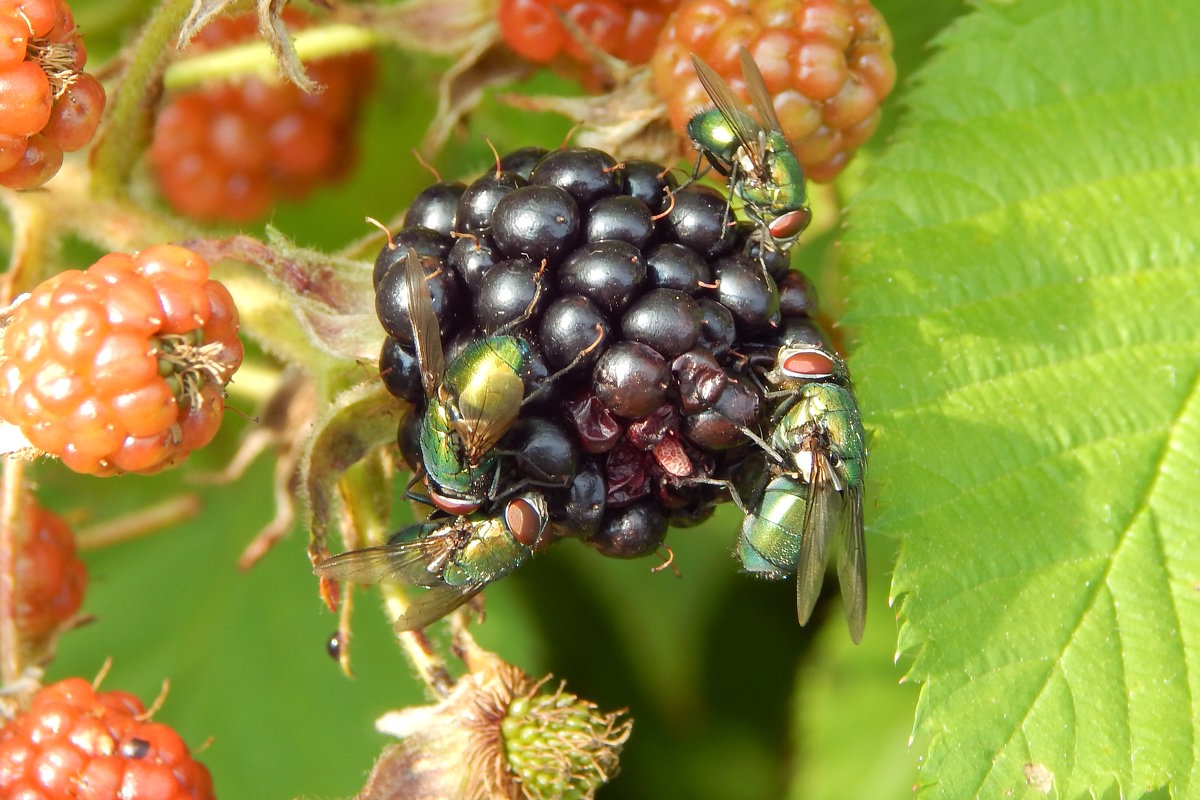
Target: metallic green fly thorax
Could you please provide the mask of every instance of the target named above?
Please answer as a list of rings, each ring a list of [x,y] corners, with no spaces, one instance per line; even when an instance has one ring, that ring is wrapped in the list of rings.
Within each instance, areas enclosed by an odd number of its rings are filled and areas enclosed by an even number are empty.
[[[497,457],[494,453],[485,452],[482,458],[475,459],[469,458],[455,422],[455,417],[449,406],[437,400],[430,400],[419,431],[422,461],[428,473],[443,493],[463,497],[475,497],[488,484],[495,469]]]
[[[738,150],[741,146],[737,131],[727,120],[725,113],[718,109],[711,109],[694,115],[689,121],[686,128],[689,137],[719,173],[728,177],[733,169]],[[742,125],[756,125],[753,119],[745,114],[741,114]]]
[[[455,586],[491,582],[505,576],[526,562],[533,554],[532,550],[515,540],[500,518],[484,518],[473,523],[470,537],[453,556],[443,572],[443,579],[449,585]]]
[[[785,414],[772,434],[771,443],[778,451],[789,455],[798,471],[810,479],[816,467],[814,460],[818,456],[828,457],[838,483],[848,487],[862,488],[867,454],[865,436],[855,398],[848,389],[833,383],[811,383],[801,389],[797,400]]]
[[[693,54],[692,59],[697,75],[716,108],[697,113],[687,124],[687,133],[701,154],[717,172],[728,178],[730,192],[740,199],[747,216],[758,223],[761,243],[770,249],[787,251],[810,222],[811,215],[806,203],[805,174],[783,131],[761,73],[749,52],[742,48],[740,54],[743,75],[757,119],[748,112],[740,99],[718,73]]]

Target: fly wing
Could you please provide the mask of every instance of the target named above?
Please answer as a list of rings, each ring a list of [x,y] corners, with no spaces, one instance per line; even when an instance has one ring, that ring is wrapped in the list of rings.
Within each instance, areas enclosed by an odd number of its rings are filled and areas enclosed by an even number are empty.
[[[405,272],[409,311],[415,347],[424,390],[427,398],[434,398],[441,383],[444,368],[444,362],[440,328],[426,283],[420,256],[410,247],[405,262]]]
[[[824,454],[817,451],[814,455],[814,467],[802,529],[802,541],[797,563],[797,608],[799,623],[803,625],[807,623],[819,597],[827,566],[828,544],[837,532],[841,517],[844,512],[844,497],[835,489],[831,479],[832,468]]]
[[[480,386],[474,380],[459,394],[457,406],[458,416],[453,423],[463,442],[472,461],[476,462],[489,452],[510,428],[519,414],[525,386],[517,373],[506,370],[498,370],[479,376]]]
[[[763,77],[759,68],[750,52],[744,46],[739,49],[739,56],[743,75],[751,100],[751,105],[761,120],[768,129],[783,133],[782,125],[776,113]]]
[[[697,76],[706,92],[726,121],[742,146],[757,164],[761,166],[762,156],[760,142],[761,129],[745,109],[744,105],[722,77],[693,53],[691,57]]]
[[[314,565],[313,572],[320,577],[365,584],[404,584],[416,586],[443,586],[440,566],[455,542],[451,533],[432,533],[424,538],[339,553]]]
[[[394,627],[397,631],[412,630],[424,628],[458,608],[476,595],[485,587],[486,583],[477,583],[456,586],[444,585],[435,586],[413,598],[400,617],[395,620]]]
[[[861,639],[865,624],[866,604],[866,564],[862,509],[862,494],[860,489],[848,488],[845,494],[845,502],[848,506],[843,513],[840,532],[841,540],[837,566],[840,586],[851,638],[856,645]]]

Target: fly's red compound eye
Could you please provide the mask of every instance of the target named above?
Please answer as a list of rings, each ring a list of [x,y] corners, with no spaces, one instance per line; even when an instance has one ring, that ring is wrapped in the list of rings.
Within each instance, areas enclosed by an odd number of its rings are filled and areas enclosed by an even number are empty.
[[[528,547],[532,547],[538,540],[545,526],[545,518],[540,509],[529,499],[522,497],[513,500],[506,505],[504,512],[505,523],[517,541]]]
[[[817,349],[795,349],[783,351],[780,355],[780,370],[791,377],[814,380],[832,377],[836,371],[836,363],[830,355]]]
[[[811,211],[805,207],[800,209],[786,213],[776,218],[769,223],[768,228],[771,236],[777,239],[788,239],[798,235],[811,223]]]

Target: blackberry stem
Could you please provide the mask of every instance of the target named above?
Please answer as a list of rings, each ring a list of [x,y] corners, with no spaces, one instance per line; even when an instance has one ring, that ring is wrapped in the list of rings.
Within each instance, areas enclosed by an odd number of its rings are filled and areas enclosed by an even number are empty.
[[[347,470],[338,484],[344,501],[346,520],[341,528],[359,541],[344,541],[348,548],[382,544],[387,538],[389,530],[391,476],[379,455],[375,454]],[[411,665],[428,688],[439,696],[446,696],[454,684],[444,662],[422,630],[408,630],[396,633],[398,640]],[[383,584],[380,588],[389,618],[395,619],[400,617],[410,602],[403,588],[393,584]],[[349,670],[349,639],[343,645],[339,660],[345,670]]]
[[[268,43],[256,41],[179,60],[166,69],[163,79],[164,88],[168,90],[186,89],[212,81],[252,76],[267,82],[282,82],[278,62]],[[340,23],[302,29],[293,33],[293,41],[298,57],[305,62],[372,49],[384,39],[371,29]]]
[[[0,480],[0,687],[15,684],[22,674],[22,666],[16,615],[16,570],[17,550],[20,544],[18,531],[22,515],[21,510],[24,493],[24,462],[5,458]]]
[[[174,52],[173,43],[193,4],[191,0],[165,0],[157,6],[153,15],[130,50],[124,77],[113,92],[105,113],[106,121],[101,127],[92,150],[92,189],[98,196],[111,198],[126,196],[132,171],[144,152],[150,139],[155,109],[162,90],[161,81],[167,62]]]

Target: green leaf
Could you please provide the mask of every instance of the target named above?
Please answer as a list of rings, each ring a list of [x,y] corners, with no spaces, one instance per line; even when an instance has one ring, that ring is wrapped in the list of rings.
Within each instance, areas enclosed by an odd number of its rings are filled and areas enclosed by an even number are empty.
[[[914,654],[910,676],[924,683],[916,723],[932,737],[922,776],[923,797],[1083,796],[1167,789],[1182,798],[1200,790],[1195,730],[1200,711],[1200,593],[1196,592],[1200,431],[1200,273],[1197,269],[1200,163],[1195,111],[1200,105],[1200,56],[1191,40],[1200,23],[1198,5],[1111,0],[1033,0],[982,4],[948,31],[908,97],[910,112],[855,203],[847,249],[859,346],[852,361],[868,423],[873,429],[871,532],[903,539],[892,591],[901,601],[900,649]]]

